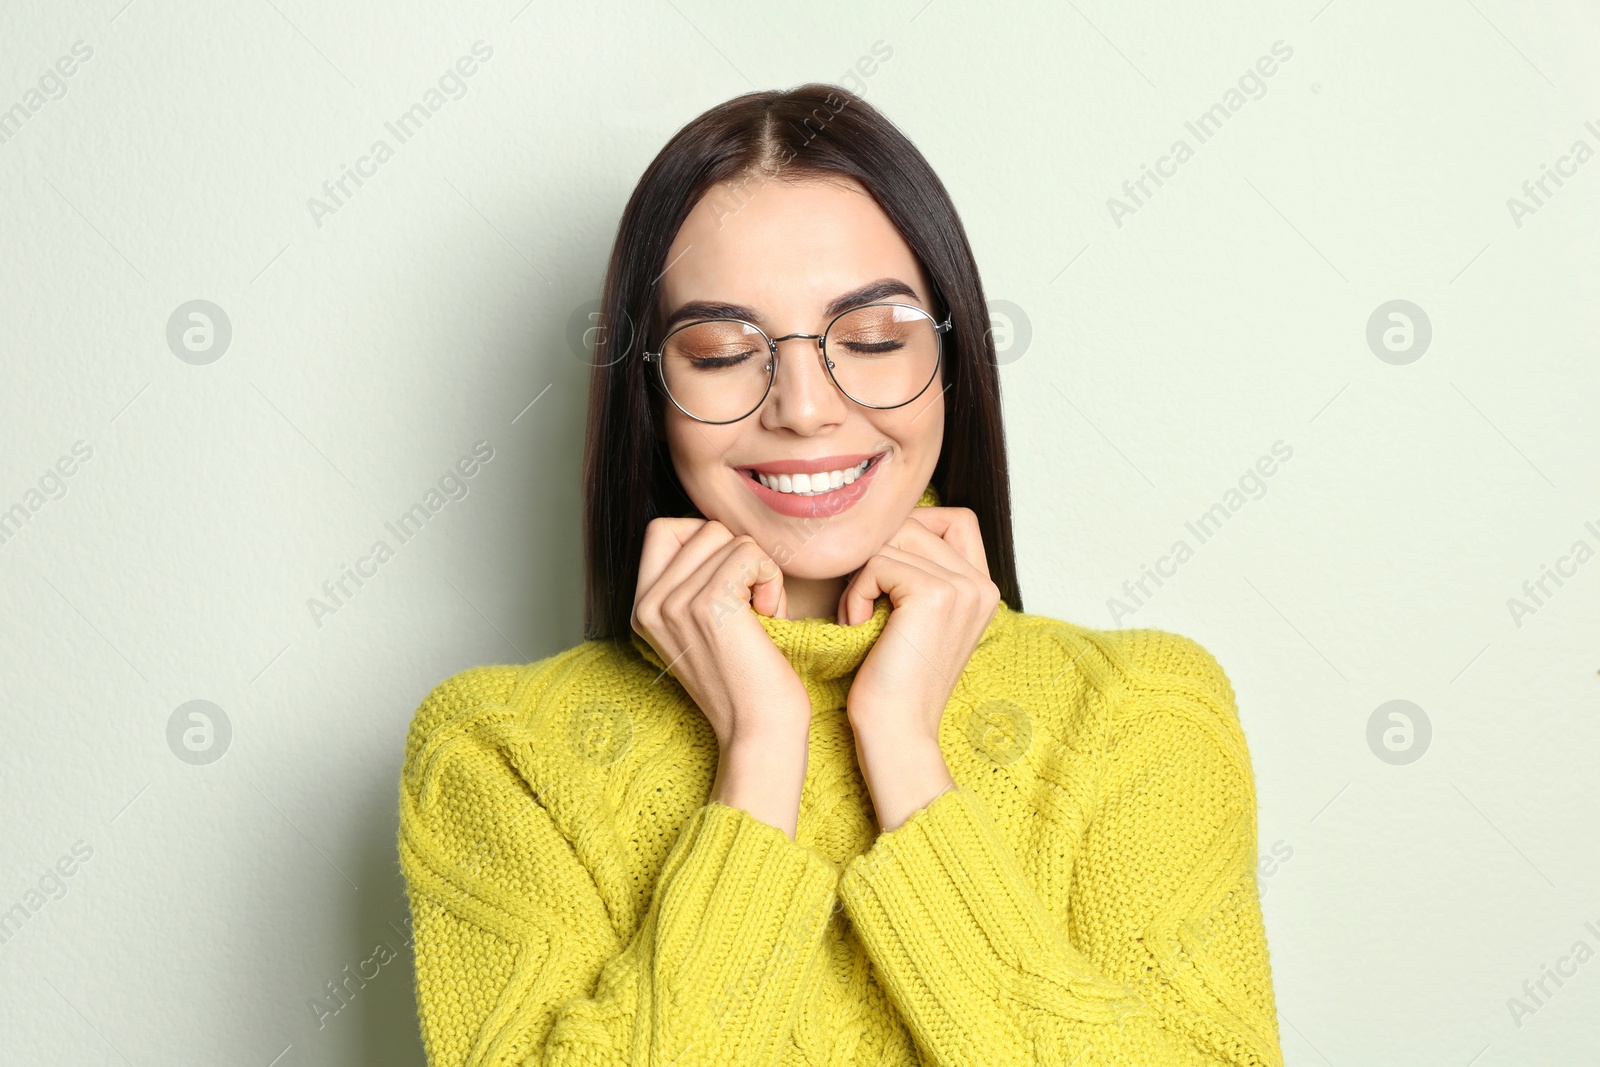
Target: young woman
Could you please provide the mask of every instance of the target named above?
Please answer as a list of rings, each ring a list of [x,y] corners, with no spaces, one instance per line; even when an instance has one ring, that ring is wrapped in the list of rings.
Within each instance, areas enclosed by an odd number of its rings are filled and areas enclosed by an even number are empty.
[[[605,282],[584,468],[588,640],[532,665],[474,667],[440,684],[417,710],[405,747],[399,851],[413,917],[420,1030],[433,1067],[462,1064],[1181,1064],[1281,1065],[1274,996],[1257,888],[1254,778],[1228,678],[1196,642],[1157,630],[1097,630],[1022,612],[1014,564],[997,371],[979,272],[947,192],[914,145],[869,104],[833,85],[738,96],[678,131],[645,172],[625,209]]]

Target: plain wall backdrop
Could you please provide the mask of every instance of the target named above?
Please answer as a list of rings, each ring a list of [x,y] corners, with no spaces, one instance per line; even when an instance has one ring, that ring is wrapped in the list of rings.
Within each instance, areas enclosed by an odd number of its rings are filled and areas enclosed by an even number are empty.
[[[1600,804],[1593,787],[1600,744],[1600,459],[1596,446],[1600,159],[1600,16],[1591,5],[1474,0],[978,5],[949,0],[738,6],[690,0],[620,5],[110,1],[0,7],[0,639],[4,728],[0,903],[0,1056],[9,1064],[420,1065],[405,907],[395,848],[398,775],[409,717],[433,684],[472,664],[542,659],[581,637],[580,470],[590,319],[621,208],[645,165],[681,124],[735,94],[823,79],[852,87],[904,129],[947,183],[979,258],[1000,348],[1024,608],[1092,627],[1155,627],[1193,636],[1233,679],[1257,777],[1263,897],[1286,1060],[1293,1065],[1573,1063],[1600,1048]],[[427,521],[406,541],[389,528],[419,504]]]

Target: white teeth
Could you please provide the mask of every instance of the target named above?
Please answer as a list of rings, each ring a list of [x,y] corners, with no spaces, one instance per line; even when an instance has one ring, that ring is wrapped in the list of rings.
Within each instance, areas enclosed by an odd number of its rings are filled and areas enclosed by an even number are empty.
[[[770,475],[754,471],[756,479],[766,487],[782,493],[798,495],[819,495],[852,483],[866,471],[873,461],[869,459],[854,467],[826,472]]]

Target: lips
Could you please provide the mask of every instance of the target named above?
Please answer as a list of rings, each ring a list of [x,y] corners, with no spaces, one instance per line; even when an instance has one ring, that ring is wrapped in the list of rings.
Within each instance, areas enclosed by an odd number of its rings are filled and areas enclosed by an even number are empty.
[[[806,459],[780,460],[741,466],[737,469],[744,471],[755,471],[764,474],[786,474],[803,473],[807,474],[852,468],[869,459],[883,455],[883,453],[859,453],[829,456]]]
[[[847,510],[865,496],[867,488],[885,462],[886,453],[862,454],[823,457],[812,460],[775,461],[737,468],[742,472],[744,482],[761,502],[776,513],[799,518],[822,518],[835,516]],[[854,482],[831,491],[815,495],[786,494],[763,485],[754,477],[755,470],[765,474],[811,473],[838,469],[842,466],[852,466],[868,459],[874,460]]]

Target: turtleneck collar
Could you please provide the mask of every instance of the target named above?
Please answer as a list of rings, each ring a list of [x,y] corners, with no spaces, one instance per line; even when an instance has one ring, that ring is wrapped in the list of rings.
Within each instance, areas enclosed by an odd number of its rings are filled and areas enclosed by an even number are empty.
[[[842,626],[830,618],[780,619],[757,614],[758,620],[779,649],[801,677],[819,681],[833,680],[854,672],[860,666],[886,625],[891,609],[890,598],[885,594],[877,597],[873,614],[868,620],[853,626]],[[634,631],[631,635],[633,645],[647,661],[659,670],[666,667],[651,645]],[[939,506],[938,495],[930,483],[915,506]],[[1008,609],[1002,601],[995,622]]]

